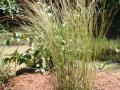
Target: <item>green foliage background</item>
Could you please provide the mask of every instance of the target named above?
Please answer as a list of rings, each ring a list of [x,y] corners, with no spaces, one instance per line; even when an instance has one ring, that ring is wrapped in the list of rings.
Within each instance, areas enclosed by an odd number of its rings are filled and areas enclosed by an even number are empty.
[[[1,0],[0,3],[0,8],[3,12],[4,13],[8,15],[13,15],[13,13],[18,13],[20,9],[19,5],[17,4],[17,0]]]

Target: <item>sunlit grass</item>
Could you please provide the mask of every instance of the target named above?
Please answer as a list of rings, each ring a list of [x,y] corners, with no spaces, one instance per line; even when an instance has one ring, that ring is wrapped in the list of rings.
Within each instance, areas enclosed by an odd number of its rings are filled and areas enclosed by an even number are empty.
[[[63,13],[61,13],[63,21],[62,20],[62,24],[59,20],[60,19],[58,15],[58,17],[54,16],[55,11],[53,11],[52,17],[51,15],[50,17],[48,13],[44,11],[44,7],[43,9],[39,8],[38,12],[39,16],[30,18],[32,20],[33,24],[31,28],[30,28],[35,37],[35,46],[40,47],[41,47],[41,43],[44,42],[43,46],[46,46],[49,50],[52,55],[54,64],[55,64],[55,72],[57,79],[58,85],[57,89],[60,90],[91,90],[92,88],[92,84],[90,81],[90,67],[89,63],[91,60],[91,52],[93,43],[92,42],[93,34],[92,34],[94,27],[93,23],[95,23],[94,20],[94,7],[92,3],[91,3],[89,8],[86,7],[84,3],[82,5],[78,5],[78,8],[81,9],[80,11],[72,8],[68,5],[67,6],[67,2],[64,1],[60,2],[65,4],[62,4],[63,9]],[[55,7],[51,5],[50,7],[54,9],[53,10],[55,9]]]

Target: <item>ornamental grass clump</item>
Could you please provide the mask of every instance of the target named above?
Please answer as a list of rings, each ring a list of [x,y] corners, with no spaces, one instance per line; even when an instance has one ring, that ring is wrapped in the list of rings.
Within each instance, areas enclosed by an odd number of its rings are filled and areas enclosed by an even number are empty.
[[[32,35],[34,36],[34,40],[32,45],[35,49],[39,48],[40,54],[40,58],[44,58],[44,61],[48,61],[51,59],[54,64],[55,76],[56,74],[57,81],[57,85],[56,89],[61,90],[92,90],[92,83],[90,78],[91,74],[91,65],[90,63],[92,55],[96,57],[96,53],[97,47],[93,47],[97,43],[93,43],[94,38],[93,31],[98,29],[97,28],[97,16],[96,12],[95,3],[93,2],[89,2],[89,3],[86,7],[86,0],[78,1],[74,1],[74,5],[69,2],[69,0],[60,0],[60,2],[58,2],[59,7],[56,7],[56,5],[52,3],[48,4],[50,5],[48,6],[44,3],[39,2],[37,5],[31,3],[31,7],[34,8],[37,14],[35,16],[28,11],[28,16],[31,22],[32,22],[32,26],[29,27],[30,30]],[[97,58],[93,57],[92,59],[94,60]],[[73,6],[76,5],[75,7]],[[100,36],[101,38],[101,33]],[[48,62],[43,62],[46,63]]]

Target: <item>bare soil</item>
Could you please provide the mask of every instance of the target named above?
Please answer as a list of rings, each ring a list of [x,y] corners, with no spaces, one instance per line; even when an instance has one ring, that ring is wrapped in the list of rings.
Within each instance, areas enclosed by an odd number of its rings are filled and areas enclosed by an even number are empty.
[[[96,75],[96,77],[94,81],[95,89],[96,90],[120,90],[120,73],[116,72],[112,72],[102,71],[101,72],[97,72]]]
[[[47,74],[43,75],[39,73],[29,74],[31,73],[25,73],[22,75],[20,75],[14,78],[10,79],[6,85],[7,86],[3,89],[1,88],[0,90],[55,90],[56,82],[56,77],[55,79],[54,75],[50,74]],[[94,89],[97,90],[120,90],[120,73],[110,72],[104,71],[100,71],[96,73],[96,77],[94,79]]]
[[[56,79],[55,81],[54,75],[50,74],[47,74],[43,75],[39,73],[33,73],[35,74],[30,73],[32,74],[28,73],[24,73],[23,75],[20,75],[14,78],[10,79],[6,85],[7,86],[3,89],[6,90],[54,90],[55,89],[55,85]]]
[[[8,56],[12,54],[17,50],[18,53],[23,53],[29,49],[31,47],[28,45],[22,45],[18,46],[4,46],[6,47],[0,46],[0,49],[4,49],[3,50],[2,52],[3,56]]]

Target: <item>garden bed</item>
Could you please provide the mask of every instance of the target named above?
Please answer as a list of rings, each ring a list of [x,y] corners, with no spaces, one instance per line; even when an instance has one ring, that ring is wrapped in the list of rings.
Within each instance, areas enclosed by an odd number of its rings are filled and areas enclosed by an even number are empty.
[[[48,74],[42,75],[39,73],[29,74],[31,73],[25,73],[17,77],[10,79],[6,85],[4,90],[54,90],[55,87],[54,87],[56,80],[55,82],[55,78],[52,74]]]
[[[94,80],[95,90],[120,90],[120,73],[116,73],[110,72],[100,71],[102,72],[97,72],[96,75],[95,82]]]
[[[39,73],[25,73],[21,75],[20,75],[9,80],[8,81],[5,85],[4,89],[1,88],[0,90],[54,90],[56,85],[56,79],[54,75],[49,73],[43,75]],[[94,85],[95,90],[120,90],[120,72],[115,72],[101,71],[97,71],[96,76],[96,78],[94,78]]]

